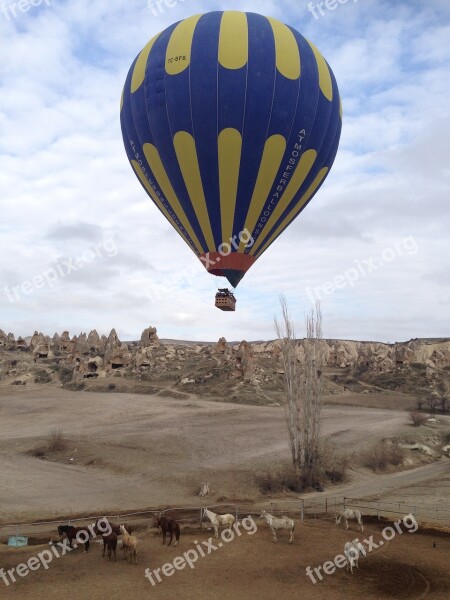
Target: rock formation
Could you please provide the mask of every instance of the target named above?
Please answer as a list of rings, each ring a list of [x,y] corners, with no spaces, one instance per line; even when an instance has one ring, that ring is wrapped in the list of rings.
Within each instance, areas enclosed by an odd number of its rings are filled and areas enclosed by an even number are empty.
[[[133,358],[126,344],[122,344],[118,338],[116,331],[112,329],[107,340],[104,356],[104,364],[106,371],[110,371],[128,367],[132,364]]]
[[[157,333],[157,329],[153,327],[149,327],[142,332],[140,344],[141,348],[154,347],[159,347],[160,343]]]
[[[235,361],[235,366],[233,374],[236,378],[248,381],[252,379],[254,374],[254,357],[253,352],[252,345],[245,341],[242,341],[237,349]]]
[[[220,355],[220,354],[224,355],[228,354],[229,351],[229,347],[227,342],[225,338],[221,337],[218,341],[214,348],[214,353]]]
[[[144,386],[146,382],[157,386],[172,385],[177,381],[182,393],[198,393],[205,396],[240,401],[244,396],[250,403],[257,397],[259,401],[272,400],[267,394],[281,393],[283,388],[283,367],[280,355],[282,340],[251,343],[229,344],[223,336],[217,343],[174,343],[160,342],[155,327],[149,327],[143,331],[139,341],[121,343],[114,328],[108,337],[99,335],[95,330],[72,337],[65,331],[50,338],[37,331],[30,337],[15,339],[13,334],[0,330],[0,380],[43,384],[43,379],[36,374],[45,370],[58,382],[77,384],[81,381],[112,376],[117,373]],[[342,393],[345,384],[352,391],[371,393],[380,388],[403,392],[425,398],[436,392],[440,398],[450,397],[450,339],[424,340],[415,339],[408,342],[391,344],[342,340],[321,340],[320,347],[326,368],[326,393]],[[305,360],[305,340],[299,338],[296,342],[296,356],[299,363]]]
[[[96,330],[92,330],[89,334],[87,339],[87,343],[89,347],[91,353],[103,353],[105,350],[106,344],[100,337]]]
[[[89,355],[90,351],[90,346],[87,339],[87,335],[85,333],[81,333],[78,337],[75,343],[75,349],[82,355]]]

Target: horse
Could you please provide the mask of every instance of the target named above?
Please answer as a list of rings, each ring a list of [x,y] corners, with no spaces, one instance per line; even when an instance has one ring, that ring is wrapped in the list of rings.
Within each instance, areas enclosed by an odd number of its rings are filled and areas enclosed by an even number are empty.
[[[137,537],[129,535],[127,531],[123,525],[120,525],[121,534],[122,534],[124,553],[126,556],[129,552],[129,561],[127,555],[127,562],[133,561],[133,556],[135,564],[137,564]]]
[[[342,518],[343,518],[346,524],[346,529],[349,529],[348,520],[356,520],[358,524],[358,530],[364,533],[364,528],[363,526],[361,512],[355,509],[349,509],[347,508],[340,512],[336,517],[336,523],[338,526]]]
[[[163,546],[165,543],[166,537],[166,533],[169,532],[170,538],[168,546],[170,546],[173,538],[174,532],[175,534],[176,540],[173,546],[175,547],[178,543],[180,538],[180,530],[181,532],[180,524],[174,519],[170,517],[164,516],[160,516],[155,519],[156,527],[161,529],[163,536]]]
[[[78,542],[78,544],[84,543],[84,553],[88,552],[90,544],[91,533],[88,528],[83,527],[79,528],[69,525],[58,525],[58,532],[61,540],[64,535],[65,535],[69,541],[70,548],[73,548],[72,543],[74,539]],[[79,537],[80,533],[83,533],[85,539],[80,541]]]
[[[114,552],[114,557],[115,563],[117,560],[116,551],[118,538],[116,533],[113,532],[108,535],[102,535],[103,543],[103,552],[102,556],[104,557],[106,548],[108,548],[108,559],[111,560],[111,553]]]
[[[204,507],[203,513],[203,517],[207,517],[213,525],[215,534],[214,537],[218,538],[218,526],[224,526],[230,528],[232,527],[235,521],[235,517],[231,514],[227,514],[221,515],[216,514]]]
[[[364,546],[359,542],[346,542],[344,549],[344,554],[347,560],[347,572],[349,569],[352,575],[353,573],[353,566],[356,566],[356,568],[359,568],[358,563],[359,558],[359,554],[366,554]]]
[[[290,536],[289,543],[292,544],[294,537],[294,530],[295,524],[294,520],[290,519],[289,517],[283,516],[280,518],[274,516],[264,510],[263,510],[259,518],[265,519],[267,523],[271,529],[273,536],[273,542],[277,542],[276,530],[282,529],[286,529],[290,532]]]

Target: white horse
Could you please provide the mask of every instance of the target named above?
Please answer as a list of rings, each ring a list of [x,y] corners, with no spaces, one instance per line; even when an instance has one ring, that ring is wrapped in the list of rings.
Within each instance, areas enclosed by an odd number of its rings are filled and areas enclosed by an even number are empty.
[[[218,530],[219,526],[224,526],[230,528],[232,527],[235,521],[235,517],[231,514],[227,514],[221,515],[214,513],[206,508],[203,511],[203,516],[208,518],[211,522],[214,528],[216,539],[218,536]]]
[[[365,555],[366,553],[364,546],[359,542],[346,542],[344,549],[344,554],[347,560],[347,572],[349,569],[352,574],[353,572],[353,567],[359,568],[358,564],[359,556],[360,554]]]
[[[259,518],[264,518],[271,529],[273,536],[273,542],[277,542],[276,530],[283,529],[287,529],[290,533],[290,538],[289,543],[292,544],[294,537],[294,532],[295,522],[288,517],[284,516],[280,518],[274,516],[270,514],[263,510]]]
[[[363,526],[361,512],[358,510],[349,509],[347,508],[340,512],[336,517],[336,523],[338,526],[342,518],[344,520],[346,525],[346,529],[349,529],[348,520],[356,520],[358,524],[358,530],[364,533],[364,528]]]

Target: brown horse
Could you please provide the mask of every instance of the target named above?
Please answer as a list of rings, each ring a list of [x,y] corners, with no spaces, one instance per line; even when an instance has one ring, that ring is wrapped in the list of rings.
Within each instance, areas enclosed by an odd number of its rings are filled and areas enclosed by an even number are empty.
[[[108,547],[108,559],[111,560],[111,553],[114,552],[114,558],[116,563],[117,559],[116,553],[118,537],[114,532],[108,535],[102,535],[103,543],[103,552],[102,556],[105,556],[105,551]]]
[[[69,541],[70,548],[73,548],[72,543],[74,538],[79,545],[84,543],[85,548],[84,553],[88,552],[90,544],[91,532],[87,527],[81,527],[79,528],[68,525],[61,525],[57,528],[61,539],[64,534]]]
[[[180,534],[181,530],[180,525],[176,520],[170,517],[160,516],[155,519],[156,526],[162,530],[163,538],[163,546],[165,543],[167,531],[170,535],[170,538],[168,546],[170,546],[173,538],[174,532],[175,534],[176,540],[174,544],[174,548],[176,546],[180,538]]]

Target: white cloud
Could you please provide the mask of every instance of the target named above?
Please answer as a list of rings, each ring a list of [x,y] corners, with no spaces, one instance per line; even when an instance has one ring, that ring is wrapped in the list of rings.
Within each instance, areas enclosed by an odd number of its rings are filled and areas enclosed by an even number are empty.
[[[114,326],[123,338],[137,338],[144,326],[156,325],[162,337],[194,339],[260,339],[274,337],[272,321],[280,293],[286,293],[301,336],[303,315],[310,303],[307,290],[331,281],[361,260],[377,256],[409,236],[417,242],[417,254],[403,256],[322,298],[326,336],[386,340],[449,335],[450,268],[449,235],[450,225],[448,152],[450,77],[449,35],[450,10],[446,2],[351,1],[315,20],[307,9],[307,2],[229,1],[226,7],[270,14],[296,27],[318,46],[334,70],[343,99],[344,123],[340,149],[330,177],[302,215],[252,268],[238,289],[238,308],[235,314],[217,312],[212,303],[218,280],[209,276],[143,192],[125,157],[118,118],[120,93],[130,63],[149,38],[172,23],[194,13],[222,9],[221,1],[184,0],[155,17],[145,0],[55,1],[8,21],[0,15],[0,211],[0,327],[24,336],[37,329],[50,333],[68,328],[74,333],[96,327],[105,334]],[[91,245],[111,238],[117,245],[117,256],[105,256],[48,286],[11,302],[2,291],[4,286],[19,286],[59,262],[82,255]]]

